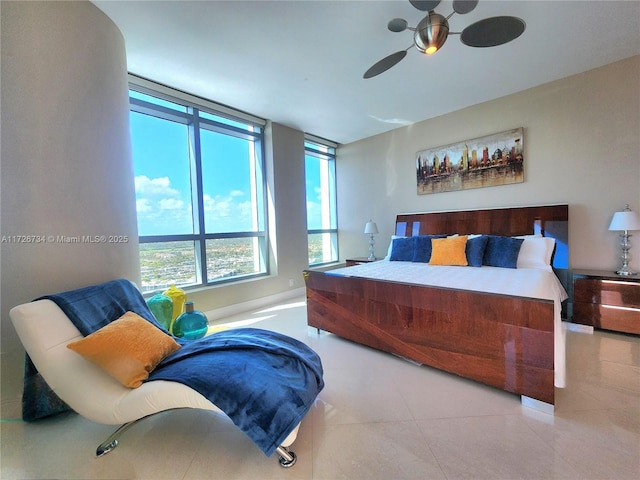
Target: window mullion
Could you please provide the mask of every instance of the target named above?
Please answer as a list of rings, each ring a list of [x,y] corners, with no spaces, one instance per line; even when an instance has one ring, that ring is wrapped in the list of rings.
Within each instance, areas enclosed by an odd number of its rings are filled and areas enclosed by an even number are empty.
[[[192,108],[190,111],[192,115],[192,120],[190,124],[191,149],[190,156],[191,160],[192,184],[192,203],[194,210],[193,214],[194,230],[197,239],[195,245],[196,267],[196,271],[198,283],[207,284],[206,245],[205,235],[204,212],[203,185],[201,145],[200,130],[198,113],[198,109]]]

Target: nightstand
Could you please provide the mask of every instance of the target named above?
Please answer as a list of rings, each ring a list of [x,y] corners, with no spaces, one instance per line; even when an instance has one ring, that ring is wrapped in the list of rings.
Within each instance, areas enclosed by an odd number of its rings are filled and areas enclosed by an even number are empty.
[[[355,257],[353,258],[349,258],[345,260],[346,264],[347,267],[362,264],[369,263],[381,260],[381,258],[376,258],[375,260],[371,260],[366,257]]]
[[[590,270],[573,270],[573,311],[572,322],[615,331],[627,333],[640,334],[640,275],[626,277],[618,276],[614,272]]]

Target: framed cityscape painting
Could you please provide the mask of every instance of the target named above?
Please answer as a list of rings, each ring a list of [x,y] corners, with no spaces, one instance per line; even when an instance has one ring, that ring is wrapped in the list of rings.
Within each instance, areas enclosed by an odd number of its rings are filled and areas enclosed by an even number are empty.
[[[523,127],[440,147],[426,149],[416,153],[417,192],[419,195],[524,182]]]

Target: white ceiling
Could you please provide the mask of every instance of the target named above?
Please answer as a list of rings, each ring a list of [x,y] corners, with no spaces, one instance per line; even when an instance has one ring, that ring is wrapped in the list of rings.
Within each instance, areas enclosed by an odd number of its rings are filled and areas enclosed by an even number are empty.
[[[404,18],[414,27],[424,15],[406,0],[365,1],[109,1],[97,0],[93,2],[115,22],[125,37],[129,72],[339,143],[347,143],[506,95],[640,54],[640,0],[552,1],[529,0],[509,1],[481,0],[473,12],[450,18],[450,31],[459,31],[479,19],[500,15],[520,16],[526,23],[525,33],[513,42],[493,48],[472,48],[461,44],[458,35],[452,36],[437,54],[428,58],[412,48],[401,63],[373,79],[363,80],[362,75],[375,61],[412,44],[412,32],[391,33],[385,25],[394,17]],[[447,17],[452,11],[451,1],[444,0],[435,10]]]

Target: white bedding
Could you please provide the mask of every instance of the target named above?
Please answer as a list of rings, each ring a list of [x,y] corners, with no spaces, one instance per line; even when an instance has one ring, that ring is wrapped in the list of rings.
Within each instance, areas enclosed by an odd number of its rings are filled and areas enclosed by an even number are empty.
[[[551,269],[531,268],[519,268],[515,269],[484,266],[483,267],[431,266],[426,263],[379,261],[327,271],[326,274],[342,276],[351,276],[432,286],[436,286],[466,290],[479,291],[525,297],[554,300],[554,368],[555,372],[554,383],[556,387],[564,388],[566,383],[565,336],[561,316],[561,302],[568,297],[564,288]]]

